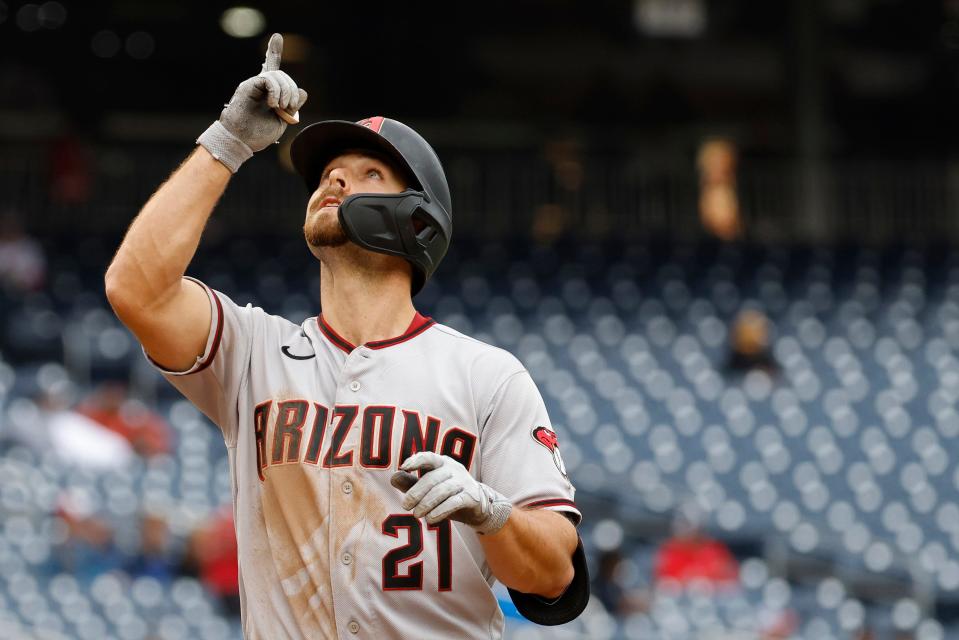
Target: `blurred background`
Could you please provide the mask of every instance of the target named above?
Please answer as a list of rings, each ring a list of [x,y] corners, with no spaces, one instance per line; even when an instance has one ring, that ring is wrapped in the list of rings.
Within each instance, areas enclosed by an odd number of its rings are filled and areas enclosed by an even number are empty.
[[[593,583],[593,601],[578,621],[554,630],[523,623],[502,594],[510,638],[939,640],[959,637],[959,464],[948,443],[959,435],[959,125],[959,3],[955,0],[623,0],[444,3],[183,2],[0,1],[0,638],[239,639],[236,560],[226,451],[218,431],[152,371],[105,301],[101,278],[125,228],[147,198],[185,156],[240,81],[258,72],[270,32],[286,35],[283,66],[310,95],[302,121],[387,115],[414,125],[438,149],[451,182],[456,230],[452,250],[416,303],[421,312],[517,354],[531,372],[547,402],[582,512]],[[307,196],[288,163],[289,130],[283,141],[245,165],[218,206],[190,272],[241,303],[251,302],[297,322],[318,312],[319,275],[299,230]]]

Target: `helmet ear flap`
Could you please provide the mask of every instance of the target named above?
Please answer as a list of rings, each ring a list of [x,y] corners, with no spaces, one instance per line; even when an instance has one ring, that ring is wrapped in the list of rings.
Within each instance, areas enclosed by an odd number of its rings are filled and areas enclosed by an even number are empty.
[[[415,236],[418,241],[424,246],[429,244],[439,233],[435,219],[427,214],[420,206],[412,213],[411,220]]]
[[[368,193],[351,195],[339,206],[339,220],[348,238],[356,244],[368,250],[404,258],[414,267],[413,293],[418,292],[445,252],[449,242],[436,218],[435,206],[424,192],[409,189],[399,194]]]

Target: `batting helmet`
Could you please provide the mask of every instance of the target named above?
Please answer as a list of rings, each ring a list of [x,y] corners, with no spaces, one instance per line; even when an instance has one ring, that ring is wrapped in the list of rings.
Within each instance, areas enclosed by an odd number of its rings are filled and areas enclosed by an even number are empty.
[[[354,194],[346,198],[338,208],[339,220],[348,238],[358,245],[372,251],[405,258],[413,267],[412,293],[416,295],[435,270],[449,247],[452,229],[450,192],[443,168],[435,151],[416,131],[399,121],[382,117],[371,117],[355,123],[347,121],[325,121],[305,127],[293,140],[290,151],[293,164],[312,194],[320,182],[323,170],[330,161],[347,150],[364,149],[382,153],[407,174],[410,184],[405,192],[397,194]]]

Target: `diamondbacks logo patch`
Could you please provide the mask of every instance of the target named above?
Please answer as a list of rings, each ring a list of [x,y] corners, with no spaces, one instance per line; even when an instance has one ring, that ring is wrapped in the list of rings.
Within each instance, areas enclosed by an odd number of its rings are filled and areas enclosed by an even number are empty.
[[[564,477],[568,477],[566,469],[559,450],[558,438],[555,432],[545,427],[539,426],[533,429],[532,436],[534,440],[548,449],[551,453],[555,465]]]

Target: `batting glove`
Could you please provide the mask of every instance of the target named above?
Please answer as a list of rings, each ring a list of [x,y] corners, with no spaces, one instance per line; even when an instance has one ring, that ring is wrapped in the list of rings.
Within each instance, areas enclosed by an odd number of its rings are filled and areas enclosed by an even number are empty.
[[[283,46],[282,34],[274,33],[270,40],[261,73],[242,82],[215,122],[196,141],[234,173],[256,152],[265,148],[279,139],[286,130],[287,124],[273,109],[281,109],[292,114],[297,112],[307,99],[307,93],[298,87],[289,75],[279,70]]]
[[[475,480],[462,464],[450,457],[431,452],[418,452],[408,458],[391,478],[391,485],[406,493],[401,505],[419,519],[425,517],[428,524],[434,524],[447,519],[465,523],[481,534],[490,534],[498,531],[505,525],[513,506],[506,497],[486,485]],[[418,478],[415,471],[422,471],[423,475]]]

